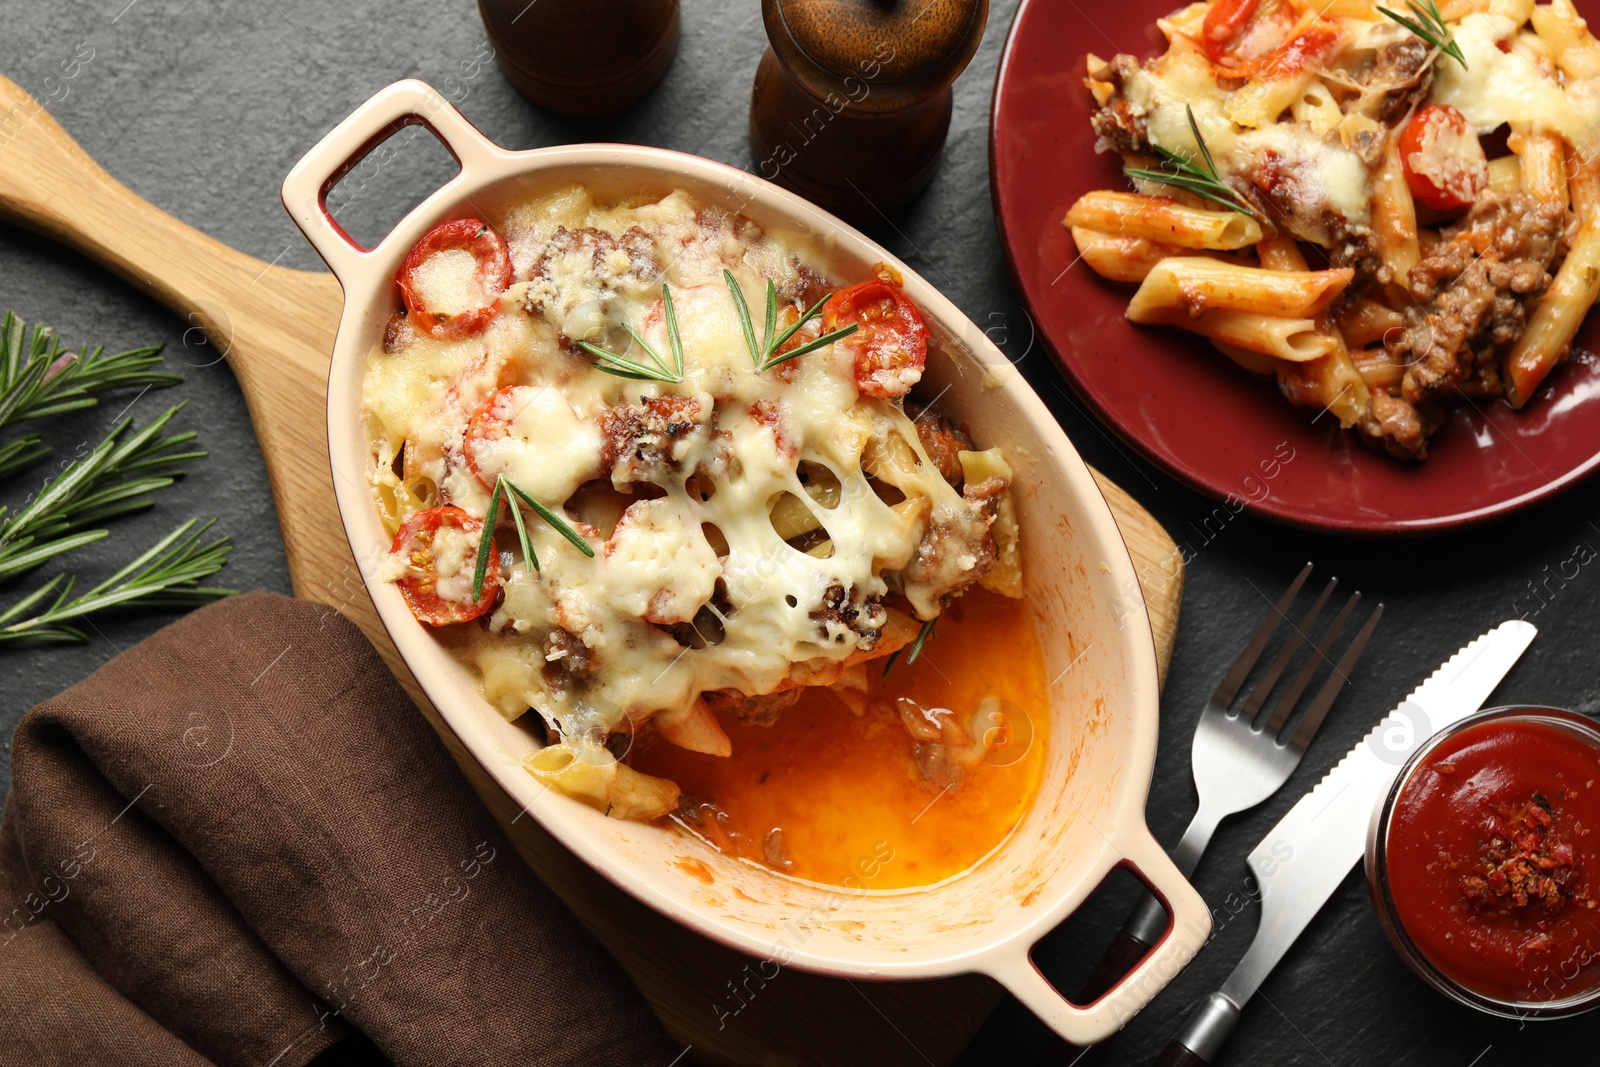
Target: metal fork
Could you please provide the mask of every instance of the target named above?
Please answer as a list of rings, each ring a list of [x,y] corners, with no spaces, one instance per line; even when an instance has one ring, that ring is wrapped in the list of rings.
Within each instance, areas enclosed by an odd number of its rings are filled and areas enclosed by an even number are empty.
[[[1277,791],[1290,777],[1354,669],[1384,611],[1381,603],[1371,612],[1286,739],[1280,736],[1321,663],[1332,663],[1329,654],[1361,601],[1361,593],[1351,594],[1261,724],[1256,724],[1297,650],[1312,639],[1308,636],[1339,585],[1337,578],[1330,579],[1298,622],[1290,622],[1294,630],[1238,709],[1233,707],[1246,680],[1290,610],[1314,568],[1308,562],[1263,620],[1206,704],[1193,739],[1192,764],[1200,805],[1171,856],[1185,877],[1191,877],[1218,824],[1226,817],[1256,806]],[[1078,1003],[1088,1003],[1100,996],[1149,949],[1166,929],[1167,916],[1158,900],[1146,893],[1096,970]]]

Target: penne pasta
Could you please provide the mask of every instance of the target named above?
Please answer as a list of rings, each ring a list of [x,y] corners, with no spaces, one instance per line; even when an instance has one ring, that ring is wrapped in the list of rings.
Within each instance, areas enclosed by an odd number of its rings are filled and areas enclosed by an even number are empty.
[[[1600,77],[1600,44],[1589,30],[1586,22],[1578,13],[1570,0],[1553,0],[1548,4],[1539,4],[1532,7],[1529,17],[1537,34],[1550,48],[1557,67],[1572,78],[1585,79]]]
[[[1490,160],[1488,164],[1490,190],[1498,195],[1506,196],[1523,191],[1523,168],[1521,160],[1515,155],[1509,155]]]
[[[1383,347],[1368,349],[1357,349],[1349,355],[1357,372],[1369,389],[1392,393],[1399,390],[1403,381],[1405,366],[1391,358],[1387,349]]]
[[[1193,254],[1193,250],[1183,249],[1142,238],[1109,234],[1074,226],[1071,231],[1081,257],[1096,273],[1109,280],[1135,283],[1142,282],[1156,264],[1167,257]],[[1220,261],[1249,265],[1243,258],[1226,253],[1212,252],[1205,254]]]
[[[1508,18],[1519,26],[1527,22],[1535,7],[1535,0],[1481,0],[1474,9],[1493,16]]]
[[[1262,235],[1261,224],[1241,213],[1225,209],[1211,210],[1190,207],[1170,198],[1111,191],[1097,191],[1086,194],[1076,202],[1066,216],[1065,225],[1125,236],[1143,238],[1188,249],[1236,250],[1258,242]]]
[[[1260,264],[1263,268],[1282,271],[1309,271],[1308,264],[1296,241],[1282,231],[1274,230],[1267,233],[1257,247]]]
[[[1275,270],[1222,263],[1202,257],[1170,257],[1154,265],[1128,306],[1128,317],[1135,322],[1151,321],[1146,317],[1172,308],[1191,315],[1210,310],[1234,311],[1297,319],[1314,317],[1324,311],[1347,287],[1355,273],[1349,268],[1312,272],[1296,270]]]
[[[1370,344],[1386,340],[1393,330],[1404,329],[1404,318],[1401,313],[1375,301],[1362,299],[1355,302],[1339,322],[1339,329],[1347,345],[1353,349],[1361,349]]]
[[[1505,379],[1507,398],[1516,408],[1524,406],[1550,371],[1566,358],[1573,337],[1600,293],[1600,173],[1593,164],[1581,168],[1569,183],[1574,207],[1580,223],[1568,254],[1548,291],[1540,300],[1524,332],[1505,360]]]
[[[1384,264],[1393,274],[1393,281],[1403,287],[1411,270],[1421,258],[1415,203],[1405,178],[1399,145],[1399,137],[1390,136],[1381,164],[1372,178],[1372,228],[1377,239]]]
[[[1371,400],[1369,388],[1359,373],[1343,340],[1332,334],[1332,346],[1326,354],[1316,359],[1295,363],[1280,363],[1277,369],[1280,389],[1291,402],[1304,407],[1313,407],[1332,413],[1345,429],[1354,426],[1369,413]]]
[[[1521,189],[1537,199],[1561,203],[1565,207],[1569,200],[1565,141],[1558,135],[1547,131],[1533,130],[1520,125],[1514,127],[1507,143],[1519,161]]]
[[[1325,356],[1337,346],[1337,339],[1317,329],[1316,322],[1307,318],[1295,319],[1234,310],[1207,310],[1196,316],[1177,308],[1152,310],[1145,317],[1135,320],[1144,324],[1175,326],[1235,347],[1289,361],[1302,362]]]

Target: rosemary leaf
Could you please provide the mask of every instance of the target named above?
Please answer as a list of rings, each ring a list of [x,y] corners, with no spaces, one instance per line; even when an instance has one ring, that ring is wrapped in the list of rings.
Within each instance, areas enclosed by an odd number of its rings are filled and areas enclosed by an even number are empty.
[[[665,318],[674,365],[670,368],[660,354],[630,325],[624,323],[623,328],[634,342],[647,353],[655,365],[653,367],[585,341],[576,341],[577,346],[597,358],[594,368],[619,377],[635,380],[652,380],[667,383],[677,383],[683,380],[685,367],[682,342],[669,288],[664,284],[662,289]]]
[[[494,550],[494,530],[497,522],[501,480],[497,479],[496,485],[492,491],[483,525],[483,529],[477,553],[472,590],[473,604],[481,598],[490,555]]]
[[[1186,104],[1186,114],[1204,166],[1160,146],[1151,147],[1164,166],[1160,168],[1130,168],[1125,172],[1131,177],[1183,189],[1205,199],[1259,221],[1258,216],[1241,194],[1222,177],[1190,107]]]
[[[172,386],[182,380],[178,375],[155,370],[161,362],[161,346],[146,346],[106,356],[102,347],[69,351],[50,327],[36,325],[31,327],[8,310],[0,321],[0,427],[93,406],[98,402],[94,394],[115,388]]]
[[[506,479],[505,485],[513,494],[532,508],[543,520],[588,557],[593,558],[595,554],[594,549],[561,517],[515,484]]]
[[[179,526],[112,575],[78,597],[71,596],[76,578],[56,576],[0,615],[0,642],[25,640],[81,643],[86,638],[82,631],[66,623],[134,603],[146,606],[189,606],[232,594],[233,590],[200,585],[199,581],[217,572],[226,564],[232,545],[227,536],[202,546],[201,539],[214,522],[196,526],[198,520],[192,519]],[[56,598],[46,610],[29,615],[54,592]]]
[[[512,506],[510,510],[524,555],[525,572],[538,571],[540,566],[519,507]],[[504,487],[508,484],[502,475],[497,480],[496,492],[505,492]]]
[[[853,323],[822,336],[781,355],[774,354],[809,322],[821,316],[824,307],[834,294],[826,294],[794,323],[775,335],[777,316],[777,289],[772,279],[767,279],[766,320],[762,344],[757,345],[753,323],[742,291],[732,273],[724,268],[724,278],[736,308],[756,372],[761,373],[790,360],[809,353],[856,332],[859,326]]]
[[[927,641],[935,636],[934,630],[938,617],[923,623],[917,636],[909,647],[906,662],[908,666],[916,661]],[[886,679],[900,655],[900,650],[895,650],[887,659],[882,675]]]
[[[1456,60],[1465,71],[1468,67],[1464,54],[1434,0],[1407,0],[1407,8],[1415,18],[1408,18],[1390,9],[1379,7],[1378,11],[1408,30],[1429,45]]]
[[[132,419],[121,420],[94,449],[50,478],[24,507],[8,515],[0,508],[0,581],[5,581],[47,559],[89,542],[73,539],[84,527],[152,507],[152,493],[169,485],[182,473],[175,464],[205,454],[191,451],[176,454],[171,450],[194,439],[193,432],[162,436],[163,431],[184,404],[170,408],[138,432],[128,433]]]
[[[909,649],[906,660],[908,666],[916,661],[927,641],[936,637],[935,632],[937,617],[925,622]]]

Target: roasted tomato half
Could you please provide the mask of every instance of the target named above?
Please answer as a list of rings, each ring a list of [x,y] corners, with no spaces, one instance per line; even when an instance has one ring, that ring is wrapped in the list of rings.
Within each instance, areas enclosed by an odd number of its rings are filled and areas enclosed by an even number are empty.
[[[406,571],[396,582],[414,617],[428,625],[441,626],[470,621],[488,613],[495,601],[502,575],[498,554],[491,552],[480,597],[473,601],[472,588],[483,524],[458,506],[443,506],[420,511],[408,518],[397,532],[391,551],[405,559]]]
[[[1202,26],[1202,42],[1208,55],[1215,61],[1227,54],[1235,41],[1251,21],[1260,5],[1260,0],[1216,0],[1207,13]]]
[[[472,336],[484,330],[498,313],[498,298],[514,280],[509,254],[501,237],[479,219],[458,219],[441,224],[424,236],[409,252],[396,277],[405,304],[416,327],[436,339],[457,339]]]
[[[1488,163],[1476,131],[1460,111],[1448,105],[1432,105],[1420,109],[1402,132],[1398,144],[1407,184],[1415,200],[1439,212],[1453,213],[1467,209],[1489,185]]]
[[[836,292],[824,308],[824,333],[857,323],[858,331],[834,343],[835,350],[850,356],[857,390],[868,396],[891,398],[905,395],[919,380],[926,361],[927,331],[920,314],[897,284],[875,278]]]

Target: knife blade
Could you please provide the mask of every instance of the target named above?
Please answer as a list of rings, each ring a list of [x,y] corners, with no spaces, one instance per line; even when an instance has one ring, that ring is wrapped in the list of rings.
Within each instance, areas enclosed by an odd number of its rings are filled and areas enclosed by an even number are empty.
[[[1262,899],[1261,920],[1252,944],[1219,991],[1208,997],[1157,1063],[1162,1064],[1210,1063],[1236,1025],[1240,1010],[1364,854],[1371,812],[1404,763],[1431,734],[1477,711],[1537,635],[1537,628],[1523,620],[1507,621],[1462,648],[1372,729],[1258,844],[1246,860],[1259,881]]]

